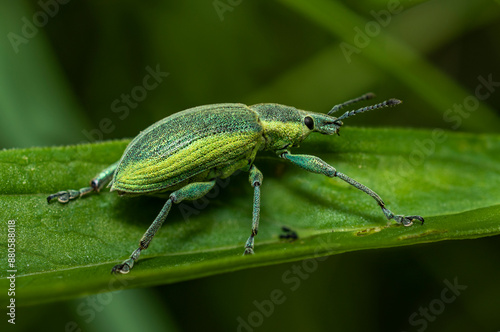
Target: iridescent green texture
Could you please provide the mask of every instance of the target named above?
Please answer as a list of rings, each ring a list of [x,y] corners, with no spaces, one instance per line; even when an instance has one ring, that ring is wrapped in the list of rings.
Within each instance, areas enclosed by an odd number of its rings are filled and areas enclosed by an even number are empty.
[[[245,255],[254,253],[254,238],[258,232],[260,213],[260,188],[264,176],[253,163],[257,152],[262,149],[273,151],[279,156],[308,171],[331,177],[337,177],[369,195],[377,202],[387,219],[391,219],[406,226],[411,226],[414,219],[423,222],[423,218],[419,216],[394,215],[385,205],[381,198],[372,190],[343,174],[316,156],[304,155],[292,155],[287,149],[298,146],[312,131],[327,135],[337,134],[343,124],[341,120],[365,111],[399,104],[400,101],[392,99],[382,103],[347,112],[338,118],[330,115],[340,109],[355,102],[372,98],[374,94],[367,94],[336,106],[327,114],[308,112],[288,106],[276,104],[259,104],[251,106],[240,104],[218,104],[196,107],[172,115],[150,126],[131,141],[119,161],[105,169],[91,181],[91,186],[76,190],[61,191],[48,197],[48,201],[56,197],[62,204],[93,191],[98,191],[105,183],[110,181],[111,191],[116,191],[121,195],[155,194],[172,191],[159,214],[140,240],[139,246],[125,261],[113,267],[112,272],[128,273],[139,257],[142,250],[147,249],[154,236],[164,222],[173,204],[186,200],[195,200],[204,196],[214,187],[217,178],[226,178],[238,170],[249,171],[249,180],[254,190],[253,212],[251,233],[245,245]]]
[[[218,177],[225,178],[238,169],[252,163],[257,152],[262,147],[263,141],[262,135],[263,129],[258,119],[258,114],[243,104],[218,104],[193,108],[177,113],[154,124],[142,132],[130,143],[121,159],[113,180],[111,190],[116,190],[123,194],[152,193],[180,187],[194,180],[202,181]]]

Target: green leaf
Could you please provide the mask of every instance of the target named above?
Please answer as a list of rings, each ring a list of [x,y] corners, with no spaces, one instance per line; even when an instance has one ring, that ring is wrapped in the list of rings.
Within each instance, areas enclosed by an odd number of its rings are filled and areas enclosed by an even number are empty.
[[[401,246],[452,239],[469,239],[500,234],[500,136],[456,133],[439,130],[369,129],[345,128],[339,137],[312,135],[296,153],[311,153],[319,156],[343,172],[376,191],[395,214],[422,215],[426,221],[408,228],[388,223],[372,198],[341,181],[306,172],[265,153],[255,161],[263,173],[261,220],[255,248],[256,254],[250,257],[241,256],[251,225],[252,191],[245,173],[238,174],[222,182],[203,200],[174,207],[162,228],[129,275],[111,276],[110,269],[129,255],[137,246],[140,238],[163,205],[164,199],[153,197],[122,198],[106,190],[62,205],[57,202],[47,203],[48,194],[65,189],[77,189],[87,185],[88,181],[102,169],[119,158],[129,140],[111,141],[98,144],[0,151],[0,216],[4,226],[0,230],[3,253],[7,252],[7,221],[15,220],[16,258],[16,300],[21,304],[32,304],[115,290],[122,287],[141,287],[181,281],[225,272],[358,250]],[[289,227],[298,233],[299,239],[293,242],[278,239],[283,225]],[[8,289],[8,263],[3,258],[0,268],[0,288]]]

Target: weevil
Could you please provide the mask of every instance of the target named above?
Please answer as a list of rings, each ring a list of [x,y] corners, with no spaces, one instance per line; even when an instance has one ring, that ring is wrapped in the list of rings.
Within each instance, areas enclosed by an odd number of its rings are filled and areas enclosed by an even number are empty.
[[[234,103],[217,104],[195,107],[171,115],[155,123],[142,132],[129,143],[120,160],[105,169],[90,181],[90,186],[75,190],[60,191],[47,197],[48,203],[55,197],[62,204],[92,192],[98,192],[109,182],[110,191],[115,191],[120,195],[170,194],[162,209],[140,240],[139,246],[126,260],[112,268],[112,273],[129,273],[143,250],[148,248],[156,232],[160,229],[172,206],[186,200],[195,200],[204,196],[214,187],[217,178],[224,179],[240,169],[249,172],[249,181],[254,191],[251,233],[244,247],[244,255],[254,254],[254,237],[258,234],[260,209],[260,189],[264,176],[254,163],[257,152],[268,149],[278,156],[308,171],[331,177],[337,177],[372,197],[378,204],[387,219],[410,227],[414,220],[425,221],[421,216],[394,215],[385,205],[380,196],[367,187],[342,173],[316,156],[290,153],[290,149],[297,146],[313,132],[329,135],[338,134],[344,119],[366,111],[397,105],[401,100],[392,99],[373,105],[346,112],[338,118],[331,115],[350,104],[373,98],[373,94],[369,93],[335,106],[327,114],[311,112],[280,104],[264,103],[250,106]]]

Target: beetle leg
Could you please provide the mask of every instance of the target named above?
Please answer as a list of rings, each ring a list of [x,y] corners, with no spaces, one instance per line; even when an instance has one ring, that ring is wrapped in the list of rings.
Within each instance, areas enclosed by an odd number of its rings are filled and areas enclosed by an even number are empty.
[[[280,153],[280,157],[287,159],[298,166],[308,171],[325,175],[329,177],[337,177],[369,195],[376,200],[388,220],[392,219],[398,223],[402,224],[405,226],[410,226],[413,224],[413,220],[418,220],[424,223],[424,219],[420,216],[406,216],[393,214],[390,210],[385,207],[385,204],[377,193],[360,183],[342,173],[336,171],[336,169],[318,157],[309,155],[292,155],[287,151]]]
[[[263,175],[259,169],[255,165],[251,165],[249,179],[250,183],[254,188],[253,216],[251,234],[246,243],[245,248],[244,255],[253,254],[254,242],[254,238],[258,232],[259,221],[260,211],[260,187],[262,183],[263,179]]]
[[[131,255],[130,257],[120,264],[116,265],[112,268],[112,273],[118,273],[126,274],[131,270],[135,262],[139,258],[141,251],[147,249],[150,243],[158,230],[159,230],[167,216],[173,203],[179,203],[184,200],[195,200],[202,197],[210,191],[214,186],[216,182],[215,180],[208,182],[197,182],[191,183],[170,194],[169,198],[156,218],[144,234],[140,241],[139,246]]]
[[[47,198],[48,204],[53,198],[57,198],[60,203],[66,203],[70,200],[73,200],[93,191],[98,191],[107,183],[111,180],[116,169],[118,165],[118,161],[108,167],[98,174],[95,178],[90,181],[90,187],[85,187],[78,190],[71,190],[60,191],[54,194],[49,195]]]

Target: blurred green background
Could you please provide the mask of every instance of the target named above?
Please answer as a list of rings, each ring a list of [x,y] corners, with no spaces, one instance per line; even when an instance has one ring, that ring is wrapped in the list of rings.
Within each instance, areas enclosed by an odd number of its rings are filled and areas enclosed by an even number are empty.
[[[204,104],[224,102],[260,103],[275,102],[326,113],[333,105],[369,91],[376,92],[379,101],[395,96],[405,102],[395,111],[378,111],[349,119],[348,125],[435,128],[482,133],[500,133],[500,86],[491,85],[488,96],[470,111],[459,116],[453,110],[476,95],[481,76],[500,83],[499,60],[500,7],[498,1],[360,1],[356,2],[317,0],[243,1],[68,1],[2,1],[0,15],[0,148],[8,148],[72,144],[134,136],[150,124],[177,111]],[[148,289],[139,289],[18,309],[16,330],[87,331],[235,330],[246,331],[304,330],[319,331],[499,331],[498,309],[500,305],[498,237],[336,255],[318,263],[318,268],[302,280],[296,290],[282,280],[283,275],[301,262],[264,267]],[[446,286],[445,279],[454,282],[468,287],[441,310],[437,302]],[[260,311],[258,307],[272,298],[273,289],[283,291],[283,303]],[[434,306],[440,313],[424,320],[419,310]],[[158,71],[157,81],[146,76]],[[412,324],[409,320],[413,313],[418,313]]]

